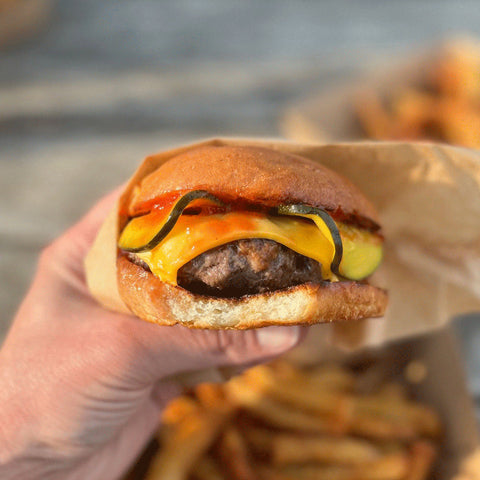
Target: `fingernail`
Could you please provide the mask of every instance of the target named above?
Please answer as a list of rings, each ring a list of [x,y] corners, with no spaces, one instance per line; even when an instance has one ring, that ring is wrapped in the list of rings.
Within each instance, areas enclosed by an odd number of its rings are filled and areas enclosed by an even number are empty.
[[[298,342],[300,335],[300,326],[272,326],[262,328],[257,331],[257,337],[259,345],[265,349],[274,350],[284,350],[293,347]]]

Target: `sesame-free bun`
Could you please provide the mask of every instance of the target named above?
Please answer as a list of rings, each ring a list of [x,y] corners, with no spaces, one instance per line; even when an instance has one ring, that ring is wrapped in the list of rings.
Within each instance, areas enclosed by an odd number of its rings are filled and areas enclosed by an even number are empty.
[[[381,316],[385,311],[388,300],[386,292],[379,288],[363,283],[349,281],[317,284],[308,283],[277,291],[235,298],[219,298],[197,295],[182,288],[165,283],[151,273],[123,257],[119,257],[117,264],[119,290],[123,300],[133,313],[144,320],[161,325],[170,325],[179,324],[193,328],[220,329],[246,329],[274,325],[312,324],[338,321],[357,320],[364,318]]]
[[[144,178],[134,191],[128,207],[130,215],[147,212],[155,199],[175,191],[203,189],[226,199],[240,200],[265,205],[277,205],[283,203],[301,203],[326,209],[336,217],[335,213],[358,221],[379,223],[378,215],[373,205],[350,181],[325,167],[308,159],[270,149],[250,146],[205,146],[190,150],[172,158],[155,171]]]
[[[336,218],[374,228],[378,228],[378,216],[374,207],[350,181],[323,166],[308,159],[270,149],[250,146],[203,146],[175,156],[145,177],[134,188],[124,209],[130,216],[147,213],[155,203],[156,199],[176,191],[203,189],[223,199],[269,206],[299,203],[326,209]],[[117,279],[120,296],[131,311],[144,320],[163,325],[181,324],[192,328],[229,329],[243,329],[274,325],[308,324],[359,319],[384,315],[388,299],[386,292],[367,283],[350,281],[306,283],[278,290],[233,298],[222,298],[195,294],[181,287],[163,282],[148,270],[121,255],[117,258]]]

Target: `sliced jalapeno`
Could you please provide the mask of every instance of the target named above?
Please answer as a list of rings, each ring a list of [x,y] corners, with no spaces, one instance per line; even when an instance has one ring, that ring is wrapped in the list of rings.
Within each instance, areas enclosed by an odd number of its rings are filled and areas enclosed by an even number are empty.
[[[223,202],[209,192],[202,190],[193,190],[180,197],[175,203],[168,214],[158,233],[146,243],[138,247],[127,247],[121,240],[119,243],[120,248],[128,252],[137,253],[148,251],[154,248],[169,234],[174,227],[178,219],[186,208],[194,201],[200,199],[207,199],[219,205],[224,205]]]
[[[330,266],[331,271],[336,275],[340,275],[339,268],[343,254],[343,245],[339,230],[335,222],[329,214],[323,209],[302,204],[293,204],[291,205],[281,205],[277,207],[277,213],[281,215],[295,215],[299,216],[314,215],[319,217],[326,226],[332,238],[335,250],[335,254]]]

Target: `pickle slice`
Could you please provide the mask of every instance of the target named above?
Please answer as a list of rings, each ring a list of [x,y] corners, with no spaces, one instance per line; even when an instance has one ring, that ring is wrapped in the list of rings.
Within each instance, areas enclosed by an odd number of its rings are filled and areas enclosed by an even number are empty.
[[[342,223],[337,224],[327,212],[321,209],[301,204],[297,205],[283,205],[278,208],[278,213],[284,215],[295,215],[311,219],[321,231],[335,245],[335,255],[330,267],[332,272],[341,277],[356,281],[364,279],[373,273],[379,265],[383,256],[382,240],[379,236],[365,230],[356,228]]]
[[[223,202],[209,192],[202,190],[194,190],[189,192],[177,199],[167,214],[162,211],[157,214],[154,212],[144,216],[135,218],[130,221],[138,224],[138,228],[134,228],[139,233],[138,238],[132,238],[126,234],[127,229],[120,235],[119,246],[122,250],[133,253],[138,253],[151,250],[157,246],[172,230],[185,209],[193,202],[200,199],[205,199],[219,205],[224,205]],[[160,229],[152,238],[148,239],[141,238],[142,231],[148,231],[142,227],[142,224],[153,220],[149,216],[157,217],[158,225]],[[140,240],[140,246],[135,244]]]
[[[295,215],[309,218],[314,221],[317,226],[328,239],[329,237],[335,248],[335,254],[330,266],[332,272],[337,275],[342,275],[339,271],[339,267],[342,260],[343,252],[343,245],[339,230],[335,222],[329,214],[323,209],[302,204],[293,204],[291,205],[281,205],[277,207],[277,213],[281,215]]]
[[[361,280],[371,275],[377,268],[381,262],[383,255],[382,241],[380,237],[366,230],[360,229],[344,224],[339,224],[339,228],[341,235],[344,249],[342,262],[339,268],[342,276],[352,280]]]

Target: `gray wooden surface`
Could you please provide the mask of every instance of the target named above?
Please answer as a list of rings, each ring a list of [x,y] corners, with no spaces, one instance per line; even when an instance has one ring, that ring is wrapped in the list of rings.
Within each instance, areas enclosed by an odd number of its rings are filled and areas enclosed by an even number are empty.
[[[456,33],[480,34],[480,3],[476,0],[370,0],[339,0],[309,1],[274,0],[212,1],[188,0],[167,1],[151,0],[58,0],[49,28],[37,37],[0,54],[0,340],[4,334],[33,274],[38,251],[83,213],[98,197],[126,178],[144,154],[183,142],[214,135],[279,135],[278,117],[285,105],[315,89],[323,88],[368,69],[377,68],[410,51]]]

